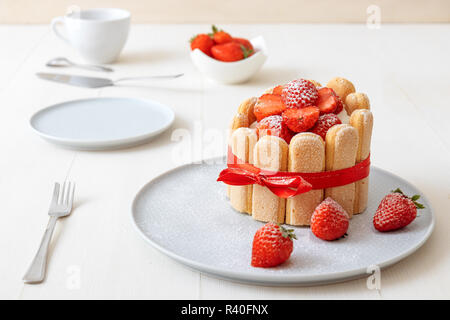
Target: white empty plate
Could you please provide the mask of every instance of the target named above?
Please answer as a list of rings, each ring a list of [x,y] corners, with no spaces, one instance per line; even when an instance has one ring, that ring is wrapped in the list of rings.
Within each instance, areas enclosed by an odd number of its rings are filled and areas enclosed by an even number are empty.
[[[255,220],[249,215],[236,212],[231,207],[226,197],[226,186],[216,181],[218,174],[225,166],[224,159],[221,164],[195,164],[183,166],[159,176],[142,188],[133,202],[132,211],[133,222],[141,236],[154,247],[170,257],[190,267],[215,276],[231,280],[256,284],[287,286],[313,285],[338,282],[361,277],[368,277],[373,270],[371,266],[387,267],[407,257],[424,244],[433,230],[434,218],[430,204],[424,196],[420,199],[426,208],[418,211],[418,216],[410,225],[397,231],[381,233],[375,230],[372,223],[373,215],[381,199],[392,190],[399,187],[408,195],[421,194],[419,190],[406,181],[388,172],[375,167],[371,168],[368,209],[363,213],[355,216],[351,219],[347,237],[336,241],[324,241],[314,236],[308,227],[293,227],[298,238],[294,243],[294,251],[287,262],[275,268],[254,268],[250,266],[252,242],[255,231],[265,224]]]
[[[65,147],[84,150],[98,150],[111,149],[134,146],[146,142],[156,135],[167,129],[172,123],[174,119],[174,113],[170,108],[152,100],[128,98],[92,98],[65,102],[50,106],[39,111],[31,117],[30,123],[35,132],[48,141]]]

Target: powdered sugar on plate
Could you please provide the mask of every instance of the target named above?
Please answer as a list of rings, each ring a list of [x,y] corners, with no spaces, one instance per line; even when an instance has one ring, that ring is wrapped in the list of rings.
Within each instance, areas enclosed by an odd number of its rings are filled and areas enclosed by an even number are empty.
[[[215,181],[224,164],[192,164],[173,170],[155,179],[145,186],[137,195],[133,205],[133,220],[139,232],[151,244],[169,256],[189,266],[216,276],[240,281],[271,285],[307,285],[340,281],[351,278],[366,276],[367,268],[374,265],[384,267],[394,263],[410,254],[423,244],[432,231],[434,223],[433,215],[427,200],[423,199],[426,209],[422,210],[420,217],[404,229],[387,233],[380,233],[373,228],[372,221],[373,214],[384,195],[394,188],[399,187],[407,194],[421,194],[418,190],[407,182],[383,170],[372,168],[370,177],[369,206],[365,212],[351,219],[347,237],[336,241],[324,241],[315,237],[307,227],[293,227],[298,239],[294,243],[294,251],[287,262],[275,268],[265,269],[250,267],[252,242],[255,231],[265,223],[254,220],[251,216],[237,212],[232,209],[226,196],[226,185]],[[217,163],[221,161],[211,161],[207,163]]]

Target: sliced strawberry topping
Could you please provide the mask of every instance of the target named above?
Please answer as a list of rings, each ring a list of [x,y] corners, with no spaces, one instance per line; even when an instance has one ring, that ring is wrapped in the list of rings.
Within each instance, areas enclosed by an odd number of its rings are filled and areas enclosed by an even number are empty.
[[[314,84],[308,80],[302,79],[298,79],[292,81],[285,85],[282,91],[282,97],[284,102],[288,108],[300,108],[305,107],[310,105],[314,105],[318,97],[318,93],[316,88]]]
[[[266,117],[273,115],[280,115],[286,108],[281,98],[281,96],[272,94],[263,94],[258,100],[254,107],[254,114],[258,121],[259,121]]]
[[[282,92],[282,91],[284,87],[283,85],[278,85],[280,86],[275,86],[277,87],[273,88],[273,90],[272,94],[279,95],[281,96]]]
[[[297,132],[303,132],[309,129],[314,126],[319,117],[320,112],[318,108],[314,106],[309,106],[302,108],[293,108],[287,109],[283,112],[282,116],[284,121],[290,130]]]
[[[338,96],[336,94],[333,89],[327,87],[323,87],[318,90],[318,98],[316,102],[316,106],[320,109],[320,113],[322,114],[327,113],[339,113],[343,108],[342,102]]]
[[[337,99],[337,105],[336,110],[332,113],[339,114],[344,108],[343,103],[341,99],[338,95],[336,95]]]
[[[258,136],[261,137],[267,135],[277,136],[283,139],[289,144],[293,134],[284,122],[282,116],[278,115],[274,115],[265,118],[260,121],[257,126],[256,129]]]
[[[326,114],[324,114],[319,117],[317,122],[310,130],[311,132],[320,135],[325,141],[326,134],[329,129],[333,126],[337,124],[341,124],[342,123],[336,114],[330,113]]]

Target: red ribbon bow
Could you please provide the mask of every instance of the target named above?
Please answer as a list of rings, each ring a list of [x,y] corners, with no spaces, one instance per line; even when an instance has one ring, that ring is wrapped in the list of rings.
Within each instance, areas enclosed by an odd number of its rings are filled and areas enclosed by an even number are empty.
[[[253,184],[257,184],[266,187],[276,195],[282,198],[287,198],[313,190],[340,186],[355,182],[365,178],[369,175],[370,169],[370,154],[366,159],[352,167],[339,170],[310,173],[286,172],[282,171],[276,172],[263,170],[243,161],[235,156],[229,148],[228,155],[227,168],[221,171],[217,180],[225,183],[229,185],[240,186]]]

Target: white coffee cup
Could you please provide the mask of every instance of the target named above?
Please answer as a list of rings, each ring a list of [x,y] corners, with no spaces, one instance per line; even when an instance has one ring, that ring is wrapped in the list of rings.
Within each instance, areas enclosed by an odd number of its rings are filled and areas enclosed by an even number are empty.
[[[76,11],[65,16],[54,18],[51,23],[51,29],[56,36],[77,50],[84,60],[90,63],[101,64],[111,63],[117,59],[126,42],[129,31],[130,19],[131,13],[125,10],[113,8],[98,8]],[[58,29],[58,25],[63,25],[65,30],[65,37]]]

